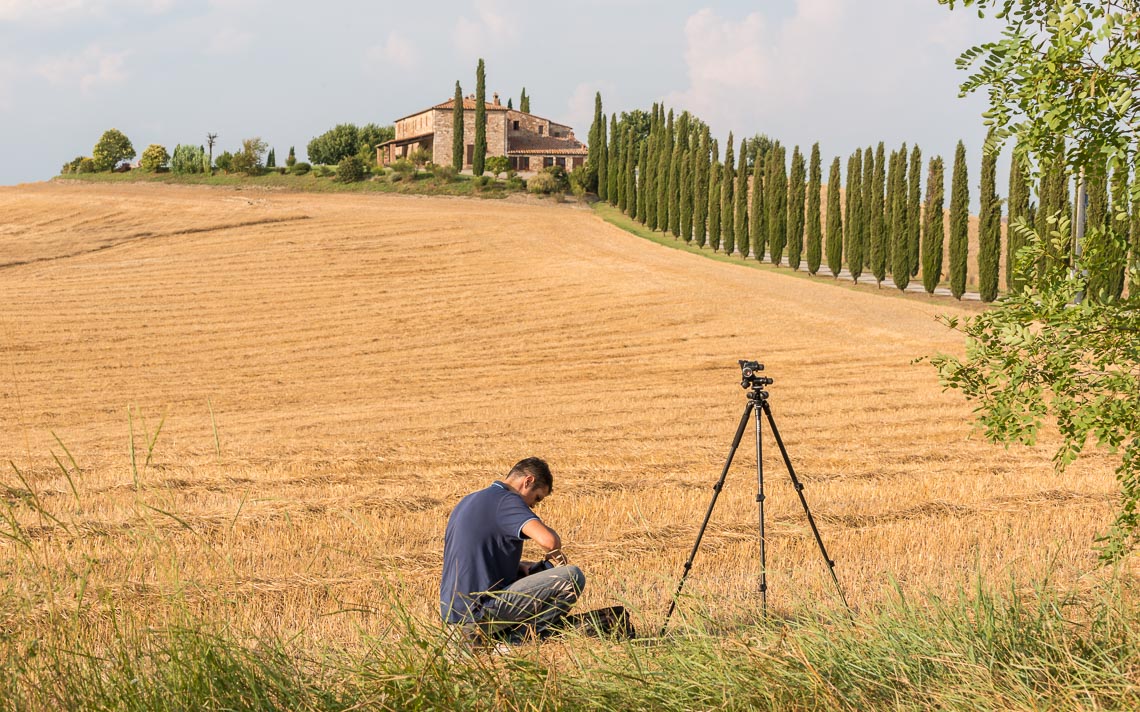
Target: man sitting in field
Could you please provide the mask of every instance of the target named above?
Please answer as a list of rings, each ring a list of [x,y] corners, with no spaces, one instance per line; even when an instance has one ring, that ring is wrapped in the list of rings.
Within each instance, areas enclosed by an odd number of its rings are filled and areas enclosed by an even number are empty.
[[[544,524],[532,509],[552,492],[552,477],[546,461],[531,457],[518,462],[503,479],[463,498],[449,516],[445,534],[443,570],[440,592],[441,616],[446,623],[462,626],[465,638],[472,642],[493,637],[517,642],[529,634],[543,636],[558,624],[578,598],[585,585],[585,577],[578,567],[567,564],[559,535]],[[542,562],[521,561],[524,539],[531,539],[547,553]]]

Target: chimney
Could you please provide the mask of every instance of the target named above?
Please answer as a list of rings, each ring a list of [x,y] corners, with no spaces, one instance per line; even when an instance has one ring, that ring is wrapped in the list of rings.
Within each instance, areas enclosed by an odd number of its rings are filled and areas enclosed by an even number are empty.
[[[493,95],[493,105],[496,106],[501,106],[498,92],[494,92]]]

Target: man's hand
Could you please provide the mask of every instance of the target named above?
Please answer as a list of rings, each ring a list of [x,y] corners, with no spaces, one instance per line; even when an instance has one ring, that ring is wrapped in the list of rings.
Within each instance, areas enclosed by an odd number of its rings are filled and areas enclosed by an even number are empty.
[[[553,566],[563,566],[568,565],[569,562],[567,557],[560,547],[547,552],[544,558],[544,561],[548,562]]]

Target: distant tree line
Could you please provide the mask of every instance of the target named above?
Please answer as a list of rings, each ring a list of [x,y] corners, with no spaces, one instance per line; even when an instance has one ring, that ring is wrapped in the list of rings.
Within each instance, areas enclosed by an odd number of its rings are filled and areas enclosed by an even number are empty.
[[[731,131],[722,157],[707,125],[696,116],[654,104],[650,110],[605,114],[599,92],[589,135],[589,154],[584,172],[587,185],[601,198],[650,229],[730,255],[817,273],[824,266],[836,278],[843,270],[856,283],[868,272],[879,286],[888,279],[902,291],[916,278],[929,294],[943,286],[958,300],[966,293],[968,264],[975,264],[979,297],[985,302],[996,300],[1002,280],[1000,265],[1004,256],[1006,290],[1019,291],[1031,286],[1017,267],[1025,240],[1022,230],[1003,230],[1003,211],[1011,223],[1024,216],[1030,229],[1040,226],[1053,235],[1053,249],[1061,260],[1073,264],[1073,179],[1055,161],[1033,190],[1020,152],[1013,152],[1007,198],[999,197],[996,181],[997,151],[982,152],[978,184],[977,242],[972,255],[970,243],[970,182],[965,144],[957,143],[950,179],[949,206],[945,204],[944,160],[932,155],[924,165],[921,148],[904,144],[888,152],[883,141],[848,155],[844,177],[840,156],[831,159],[826,186],[822,183],[822,155],[817,142],[806,156],[800,146],[793,146],[789,163],[787,147],[763,134],[735,141]],[[1140,285],[1140,205],[1130,200],[1132,175],[1126,166],[1110,172],[1106,166],[1087,175],[1089,232],[1095,242],[1084,247],[1104,256],[1103,267],[1090,276],[1090,299],[1118,300],[1128,280]]]

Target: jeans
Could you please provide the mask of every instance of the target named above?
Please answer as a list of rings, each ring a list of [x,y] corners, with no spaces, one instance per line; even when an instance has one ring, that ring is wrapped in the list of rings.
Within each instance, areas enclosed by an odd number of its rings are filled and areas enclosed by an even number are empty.
[[[578,598],[585,586],[585,576],[577,566],[569,565],[554,568],[521,578],[508,587],[488,594],[479,616],[479,627],[484,635],[518,641],[530,632],[540,636],[558,624]]]

